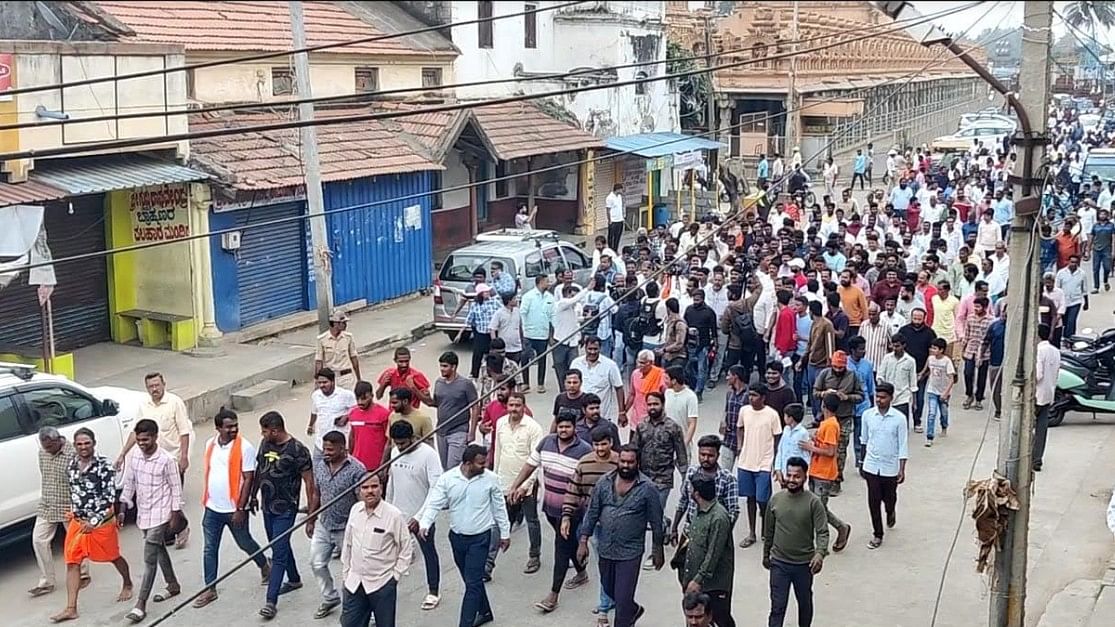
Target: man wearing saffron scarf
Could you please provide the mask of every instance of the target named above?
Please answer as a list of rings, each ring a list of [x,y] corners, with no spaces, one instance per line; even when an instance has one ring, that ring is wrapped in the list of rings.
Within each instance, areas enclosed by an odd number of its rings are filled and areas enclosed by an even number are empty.
[[[229,528],[238,547],[248,555],[256,554],[253,560],[260,570],[262,583],[267,584],[270,574],[270,563],[258,552],[260,547],[253,538],[247,523],[248,505],[257,459],[256,449],[249,441],[239,435],[237,413],[222,407],[214,418],[217,435],[209,440],[205,446],[203,462],[205,489],[202,500],[205,509],[203,517],[204,550],[203,567],[205,583],[208,587],[194,602],[194,607],[204,607],[217,599],[217,592],[213,585],[218,575],[220,545],[225,527]]]
[[[628,420],[631,422],[630,426],[632,430],[636,428],[643,417],[647,415],[646,395],[652,392],[665,393],[666,385],[665,370],[655,365],[655,356],[652,350],[644,349],[639,352],[636,357],[636,365],[631,377],[632,392],[627,398],[626,406],[620,417],[620,426],[627,426]]]

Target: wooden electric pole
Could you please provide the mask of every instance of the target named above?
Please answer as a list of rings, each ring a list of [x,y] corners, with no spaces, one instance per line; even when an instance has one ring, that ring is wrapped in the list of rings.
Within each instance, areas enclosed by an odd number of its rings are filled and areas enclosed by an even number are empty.
[[[329,319],[333,306],[333,296],[331,280],[331,257],[325,219],[319,155],[315,127],[309,124],[300,129],[301,150],[311,235],[312,257],[316,294],[319,329],[323,332],[329,328]],[[312,98],[308,52],[294,54],[295,72],[295,96],[301,99]],[[302,2],[298,0],[292,0],[289,4],[293,47],[299,50],[306,47],[305,23]],[[300,121],[312,121],[315,116],[313,103],[302,101],[298,107]]]
[[[1040,178],[1049,98],[1051,37],[1053,1],[1024,2],[1024,30],[1019,99],[1029,123],[1029,133],[1020,133],[1015,142],[1021,152],[1022,171],[1012,180],[1016,211],[1010,229],[1009,253],[1016,262],[1011,264],[1008,280],[1008,320],[1006,342],[1008,348],[1001,376],[1008,378],[1011,392],[1009,417],[1000,423],[997,472],[1009,481],[1019,499],[1019,509],[1008,512],[1006,529],[996,554],[990,605],[990,627],[1024,627],[1028,538],[1033,472],[1032,445],[1036,421],[1035,382],[1035,363],[1038,339],[1037,332],[1040,291],[1040,265],[1033,262],[1037,238],[1035,227],[1044,185]]]

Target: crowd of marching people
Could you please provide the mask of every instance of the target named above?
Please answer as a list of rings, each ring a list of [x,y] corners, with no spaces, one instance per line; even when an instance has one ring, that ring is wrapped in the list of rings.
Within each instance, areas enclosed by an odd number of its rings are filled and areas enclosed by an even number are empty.
[[[739,213],[657,225],[621,247],[617,232],[594,240],[593,279],[578,286],[567,271],[523,286],[496,264],[476,270],[466,322],[474,350],[467,377],[454,351],[441,355],[436,378],[416,370],[405,347],[374,381],[363,380],[342,313],[321,337],[307,441],[299,442],[276,411],[261,416],[262,443],[248,442],[233,411],[219,411],[204,451],[204,591],[193,604],[200,608],[217,600],[217,551],[225,528],[254,560],[267,593],[260,616],[275,618],[280,596],[303,586],[286,533],[300,510],[310,512],[311,570],[322,597],[314,619],[338,610],[345,627],[394,626],[398,579],[421,554],[428,589],[420,608],[429,611],[442,603],[437,528],[446,525],[453,559],[465,584],[458,625],[473,627],[495,620],[486,590],[515,525],[527,527],[527,575],[551,561],[550,587],[534,608],[550,614],[566,592],[593,585],[598,624],[631,627],[645,614],[635,595],[641,570],[675,569],[687,625],[733,627],[732,596],[736,562],[751,546],[770,577],[770,627],[782,626],[792,588],[801,627],[813,623],[812,583],[830,554],[848,546],[853,528],[838,515],[853,507],[839,498],[849,481],[863,478],[871,524],[865,544],[876,551],[897,522],[897,494],[906,477],[910,432],[928,448],[948,438],[955,406],[1001,415],[1010,256],[1007,248],[1015,206],[1008,178],[1018,167],[1009,145],[975,143],[968,151],[939,158],[922,149],[888,152],[881,188],[875,188],[873,145],[856,155],[846,181],[830,159],[824,169],[825,193],[811,203],[801,158],[760,162],[757,185],[767,193]],[[95,456],[93,434],[79,431],[71,444],[53,432],[43,432],[44,525],[71,520],[66,541],[68,604],[53,620],[75,619],[87,561],[114,562],[124,581],[121,599],[132,595],[130,575],[114,539],[123,509],[136,509],[145,540],[145,576],[129,620],[142,621],[157,570],[168,583],[155,602],[181,593],[166,546],[189,537],[180,496],[191,430],[159,375],[151,375],[150,415],[135,426],[135,448],[114,465]],[[1109,289],[1115,184],[1086,179],[1081,166],[1089,146],[1106,144],[1108,137],[1083,132],[1070,111],[1053,111],[1053,164],[1039,227],[1044,272],[1036,400],[1048,419],[1060,340],[1073,335],[1090,293]],[[267,560],[244,523],[257,510],[274,545]],[[1033,470],[1041,470],[1046,433],[1039,417]],[[533,404],[550,380],[559,391],[551,407]],[[117,471],[125,473],[123,503],[107,495]],[[53,591],[53,566],[45,567],[35,596]],[[705,394],[723,385],[725,405],[710,407]],[[716,415],[717,431],[700,434],[698,418]],[[542,519],[553,529],[553,547],[542,547]],[[618,185],[608,204],[623,206]],[[329,564],[339,554],[340,580]],[[368,473],[390,460],[388,472]]]

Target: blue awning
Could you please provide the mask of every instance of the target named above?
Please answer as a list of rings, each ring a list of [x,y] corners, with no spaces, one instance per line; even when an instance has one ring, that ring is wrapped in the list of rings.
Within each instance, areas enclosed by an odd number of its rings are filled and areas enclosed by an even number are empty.
[[[131,189],[163,184],[182,183],[209,179],[208,174],[172,162],[162,161],[145,156],[133,155],[108,155],[37,163],[29,178],[66,191],[70,195],[92,194],[115,190]]]
[[[716,150],[722,148],[721,143],[701,137],[685,135],[680,133],[662,132],[657,132],[609,138],[605,140],[608,149],[629,153],[648,158],[652,158],[700,150]]]

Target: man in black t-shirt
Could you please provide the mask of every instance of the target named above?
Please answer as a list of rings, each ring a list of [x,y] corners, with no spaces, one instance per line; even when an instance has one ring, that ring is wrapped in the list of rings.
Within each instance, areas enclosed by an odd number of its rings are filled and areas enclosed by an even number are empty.
[[[317,511],[319,504],[319,497],[313,476],[310,450],[286,431],[283,417],[278,412],[270,411],[261,416],[260,423],[263,439],[258,451],[256,472],[252,489],[252,502],[256,503],[256,492],[258,488],[265,530],[269,541],[273,541],[272,550],[272,563],[265,604],[258,612],[266,620],[276,617],[278,595],[303,587],[294,559],[289,535],[276,539],[293,527],[299,507],[301,488],[304,481],[309,512]]]
[[[585,394],[581,392],[582,380],[582,373],[576,369],[571,369],[566,372],[564,382],[564,391],[555,397],[553,408],[553,418],[550,430],[551,434],[556,432],[556,417],[564,411],[572,413],[575,421],[579,421],[584,415],[584,410],[586,402]]]

